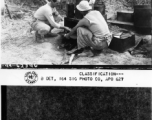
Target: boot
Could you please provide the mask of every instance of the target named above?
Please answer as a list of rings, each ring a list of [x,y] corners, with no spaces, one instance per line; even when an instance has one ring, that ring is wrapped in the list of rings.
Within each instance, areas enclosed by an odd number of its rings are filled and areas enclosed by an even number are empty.
[[[35,36],[35,41],[39,43],[43,43],[44,41],[44,37],[39,34],[38,31],[36,31]]]

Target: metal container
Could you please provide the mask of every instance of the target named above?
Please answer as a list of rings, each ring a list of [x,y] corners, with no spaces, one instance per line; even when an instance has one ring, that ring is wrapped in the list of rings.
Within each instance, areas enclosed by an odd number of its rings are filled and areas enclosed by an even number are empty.
[[[135,29],[138,33],[145,34],[151,34],[152,24],[152,13],[151,9],[152,10],[150,5],[138,5],[134,6],[134,21]]]
[[[135,35],[132,33],[123,33],[119,36],[121,37],[118,37],[114,36],[109,46],[109,48],[118,52],[122,53],[129,49],[130,48],[134,46],[135,46]]]
[[[67,9],[66,14],[68,18],[74,18],[75,14],[74,11],[75,7],[73,3],[69,3],[71,4],[67,4],[66,7]]]
[[[118,21],[127,22],[133,22],[133,11],[120,10],[122,11],[118,11],[117,14],[117,19]]]
[[[64,25],[70,28],[72,28],[76,26],[79,21],[79,20],[71,18],[69,18],[65,17],[64,20]]]
[[[75,18],[78,19],[82,19],[83,17],[83,16],[80,12],[76,7],[80,2],[81,1],[83,0],[76,0],[75,7]]]

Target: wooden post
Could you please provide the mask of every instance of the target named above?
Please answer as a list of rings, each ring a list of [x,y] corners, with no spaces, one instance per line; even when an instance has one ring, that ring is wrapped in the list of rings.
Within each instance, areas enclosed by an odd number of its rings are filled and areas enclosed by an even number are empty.
[[[5,6],[7,11],[10,18],[11,20],[12,18],[10,12],[6,3],[5,2]]]

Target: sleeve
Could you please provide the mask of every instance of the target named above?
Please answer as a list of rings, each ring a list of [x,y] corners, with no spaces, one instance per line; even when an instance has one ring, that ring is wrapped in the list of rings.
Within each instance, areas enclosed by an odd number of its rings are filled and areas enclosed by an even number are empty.
[[[83,17],[85,18],[85,19],[89,21],[90,25],[91,24],[95,23],[90,19],[88,15],[87,15]]]

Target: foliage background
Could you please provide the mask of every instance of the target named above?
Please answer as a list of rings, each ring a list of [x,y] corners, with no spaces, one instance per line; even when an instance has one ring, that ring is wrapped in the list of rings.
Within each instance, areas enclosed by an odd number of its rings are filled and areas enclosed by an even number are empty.
[[[114,3],[120,2],[125,5],[132,6],[138,4],[151,4],[151,0],[102,0],[105,2],[109,1],[110,2],[116,2]],[[38,5],[36,4],[41,5],[42,3],[42,1],[45,2],[45,0],[6,0],[6,2],[18,4],[22,4],[25,3],[27,5],[33,4]],[[68,1],[66,0],[61,0],[61,2]]]

